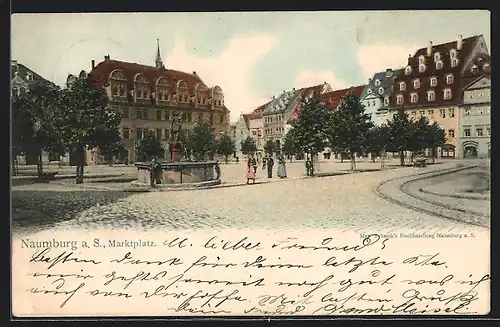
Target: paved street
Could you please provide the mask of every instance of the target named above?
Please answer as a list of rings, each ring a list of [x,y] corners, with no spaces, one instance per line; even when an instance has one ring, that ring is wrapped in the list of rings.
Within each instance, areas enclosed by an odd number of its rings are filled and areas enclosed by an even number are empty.
[[[456,166],[459,161],[417,169],[411,167],[372,172],[363,172],[327,177],[291,180],[257,185],[248,185],[237,187],[175,192],[129,193],[122,192],[78,190],[73,186],[57,184],[36,184],[13,187],[13,228],[20,233],[29,233],[50,227],[59,230],[81,228],[90,230],[108,228],[132,228],[136,230],[161,229],[170,230],[208,228],[212,229],[235,228],[256,228],[288,230],[315,228],[363,232],[386,232],[417,229],[425,232],[448,231],[460,231],[481,228],[419,212],[389,202],[376,194],[374,189],[382,182],[389,179]],[[237,177],[244,165],[232,164],[224,167]],[[294,171],[299,172],[302,166],[291,164],[289,171],[289,177]],[[483,207],[489,208],[489,200],[483,200]],[[478,179],[462,179],[474,184]],[[346,170],[349,163],[343,163]],[[448,183],[451,178],[442,180]]]

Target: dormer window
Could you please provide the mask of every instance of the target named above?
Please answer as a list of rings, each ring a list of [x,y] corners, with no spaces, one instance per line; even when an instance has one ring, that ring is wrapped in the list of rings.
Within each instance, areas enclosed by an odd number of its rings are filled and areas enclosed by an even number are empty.
[[[451,99],[452,96],[451,89],[447,88],[443,90],[443,97],[446,101],[447,100]]]
[[[446,84],[453,84],[454,80],[454,78],[453,74],[449,74],[447,75],[446,76]]]
[[[420,57],[419,55],[419,65],[421,65],[425,64],[425,56],[421,55]]]
[[[377,79],[375,82],[375,86],[378,86],[376,87],[380,86],[380,82],[381,84],[380,80]]]
[[[450,52],[450,58],[452,59],[457,58],[457,51],[454,49],[453,48]]]
[[[474,64],[471,68],[471,71],[475,73],[476,72],[478,71],[478,67],[475,65]]]
[[[441,56],[439,52],[436,52],[434,55],[434,61],[439,61],[441,60]]]
[[[420,81],[419,79],[415,79],[414,81],[413,79],[413,88],[416,89],[420,88]]]
[[[398,94],[396,98],[397,105],[398,104],[403,104],[403,95],[399,94]]]
[[[431,102],[435,101],[435,91],[431,90],[427,92],[427,99],[430,103]]]
[[[390,100],[388,96],[387,95],[384,99],[384,105],[387,106],[389,105],[389,100]]]
[[[421,73],[425,72],[426,68],[426,65],[424,64],[420,64],[419,67],[419,72]]]
[[[407,66],[405,69],[405,74],[407,75],[411,74],[412,70],[412,67],[411,66]]]
[[[33,74],[31,73],[27,73],[27,77],[26,75],[28,81],[32,81],[33,79]]]
[[[441,61],[437,61],[436,64],[436,69],[439,70],[443,68],[443,62]]]
[[[382,95],[384,94],[384,89],[385,88],[381,87],[379,89],[379,94]]]
[[[406,90],[406,84],[405,82],[401,82],[400,81],[399,86],[400,91],[402,91]]]
[[[418,94],[414,92],[415,93],[411,93],[410,98],[411,103],[417,103],[418,101]]]
[[[452,59],[451,60],[451,66],[453,67],[457,67],[459,62],[458,58],[454,58]]]
[[[368,89],[367,92],[368,94],[372,94],[372,89]]]
[[[430,86],[433,87],[437,86],[437,77],[433,76],[434,77],[430,77]]]
[[[483,66],[483,70],[486,71],[490,71],[490,64],[489,63],[485,63]]]

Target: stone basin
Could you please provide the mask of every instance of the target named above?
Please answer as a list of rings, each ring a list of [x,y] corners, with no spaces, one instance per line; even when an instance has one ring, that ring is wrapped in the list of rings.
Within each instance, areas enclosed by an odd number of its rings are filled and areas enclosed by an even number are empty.
[[[216,176],[215,167],[219,163],[216,161],[205,161],[201,162],[158,162],[161,166],[161,172],[159,172],[160,184],[156,183],[155,187],[171,187],[180,184],[187,187],[197,186],[202,187],[217,185],[221,183],[220,176]],[[138,170],[137,181],[133,184],[146,185],[150,185],[150,162],[139,162],[134,164]]]

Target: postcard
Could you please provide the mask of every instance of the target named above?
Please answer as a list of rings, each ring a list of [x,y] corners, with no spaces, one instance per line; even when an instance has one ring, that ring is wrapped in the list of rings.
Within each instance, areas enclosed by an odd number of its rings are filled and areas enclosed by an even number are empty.
[[[12,291],[12,316],[16,318],[139,316],[227,317],[238,316],[258,317],[404,315],[487,315],[490,311],[491,100],[490,12],[489,11],[386,11],[13,14],[12,19],[11,93]]]

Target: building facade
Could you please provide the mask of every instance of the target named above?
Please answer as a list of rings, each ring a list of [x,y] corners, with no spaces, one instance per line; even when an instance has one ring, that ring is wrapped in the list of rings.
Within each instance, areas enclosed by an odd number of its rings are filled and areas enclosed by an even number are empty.
[[[390,109],[389,119],[402,108],[409,113],[410,117],[416,119],[425,116],[432,122],[437,122],[446,131],[446,144],[437,151],[441,157],[451,158],[460,157],[460,150],[458,138],[459,134],[459,115],[458,110],[462,100],[462,81],[467,70],[476,56],[480,54],[489,55],[483,35],[463,39],[460,35],[456,41],[435,45],[430,41],[426,48],[418,49],[414,55],[408,57],[408,63],[403,72],[395,79],[389,105]]]
[[[464,158],[486,158],[491,157],[491,77],[488,73],[479,77],[464,88],[464,92],[463,103],[460,107],[460,130],[459,139],[461,151]]]
[[[171,133],[171,123],[174,117],[178,117],[182,123],[182,133],[189,134],[198,122],[210,122],[214,134],[229,133],[229,111],[224,104],[224,95],[220,86],[208,87],[196,72],[188,73],[165,68],[160,55],[159,45],[154,66],[150,66],[110,59],[109,55],[105,57],[103,61],[96,65],[92,62],[92,68],[91,75],[94,81],[105,89],[110,99],[110,107],[122,113],[124,117],[120,126],[120,131],[128,152],[128,162],[132,163],[136,161],[135,149],[139,141],[143,138],[147,131],[153,131],[162,142],[166,151],[166,157],[169,152],[168,143]]]
[[[263,113],[266,106],[271,102],[269,102],[257,108],[251,113],[248,116],[250,137],[254,140],[257,148],[257,153],[259,156],[263,155],[265,142],[264,139],[264,122]]]
[[[235,143],[235,152],[234,157],[239,157],[240,159],[244,156],[241,148],[241,144],[249,135],[249,128],[248,119],[247,115],[241,113],[238,121],[232,124],[232,138]]]
[[[360,96],[361,101],[365,107],[365,112],[370,115],[371,119],[375,125],[379,126],[388,121],[388,115],[387,115],[392,91],[392,87],[395,79],[402,73],[403,69],[392,70],[394,69],[388,69],[384,72],[379,72],[369,79],[367,84]]]

